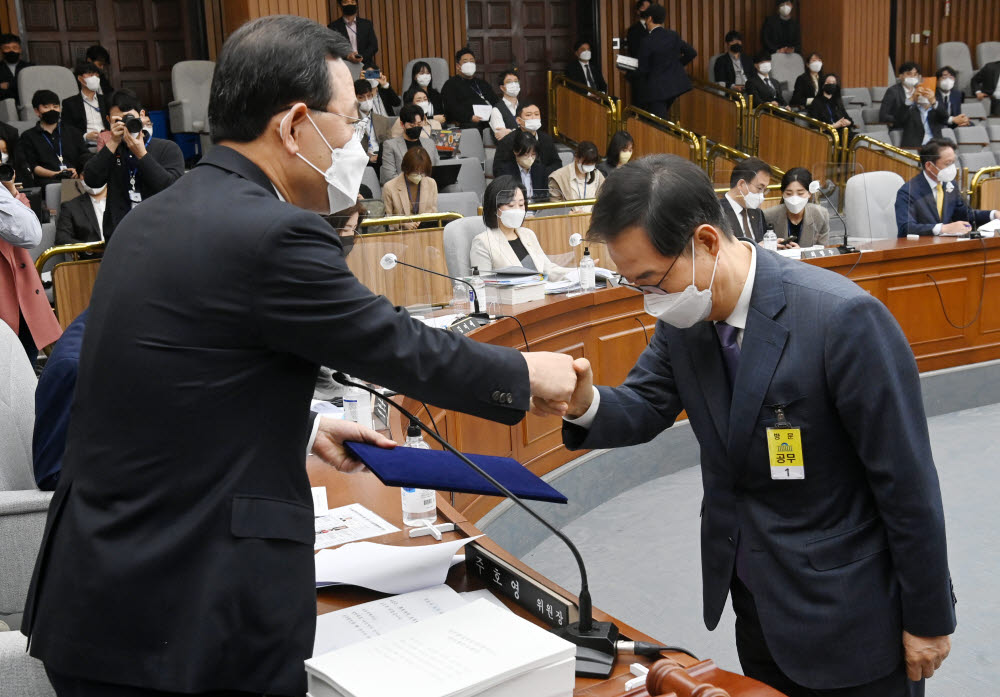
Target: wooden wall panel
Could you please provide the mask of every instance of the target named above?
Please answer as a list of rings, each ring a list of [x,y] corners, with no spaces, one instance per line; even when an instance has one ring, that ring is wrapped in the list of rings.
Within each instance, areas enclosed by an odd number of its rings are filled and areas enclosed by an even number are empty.
[[[891,9],[891,0],[843,0],[833,3],[819,2],[803,3],[800,8],[804,52],[819,51],[824,57],[824,67],[840,74],[842,84],[847,87],[884,85],[887,80]]]
[[[950,16],[945,17],[945,0],[897,0],[896,42],[895,49],[897,66],[908,59],[919,63],[925,75],[932,75],[935,69],[934,58],[935,47],[940,43],[951,41],[965,41],[969,46],[974,69],[976,67],[975,48],[979,42],[1000,40],[1000,3],[996,0],[951,0]],[[927,28],[931,31],[931,37],[921,37],[920,44],[909,43],[911,33],[920,33]]]

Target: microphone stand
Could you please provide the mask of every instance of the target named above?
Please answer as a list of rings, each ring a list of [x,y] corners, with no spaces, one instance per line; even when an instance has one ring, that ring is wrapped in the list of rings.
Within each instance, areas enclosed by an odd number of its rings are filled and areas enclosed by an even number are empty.
[[[454,277],[438,272],[401,261],[397,258],[393,260],[397,264],[449,279],[453,281],[457,281],[466,284],[472,292],[474,307],[474,311],[467,316],[474,318],[480,324],[484,325],[490,323],[490,318],[488,313],[480,311],[478,295],[474,286],[469,282],[459,277]]]
[[[817,191],[821,194],[830,206],[834,213],[844,226],[844,234],[842,243],[838,248],[838,252],[841,254],[857,253],[857,249],[849,244],[848,237],[848,229],[846,221],[840,214],[821,187],[817,187]]]

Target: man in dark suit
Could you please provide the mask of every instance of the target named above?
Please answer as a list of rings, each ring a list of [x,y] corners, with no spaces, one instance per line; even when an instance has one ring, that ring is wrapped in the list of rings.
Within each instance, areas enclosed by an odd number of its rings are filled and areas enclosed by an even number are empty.
[[[540,106],[530,101],[519,103],[516,122],[520,131],[532,134],[537,139],[536,152],[536,163],[533,167],[533,172],[538,171],[544,184],[541,188],[546,188],[548,176],[561,167],[562,163],[552,137],[541,129],[541,115]],[[515,131],[504,137],[497,145],[494,160],[494,172],[500,171],[507,174],[516,174],[511,171],[503,170],[504,166],[512,169],[515,165],[514,140]],[[498,165],[502,170],[497,170]]]
[[[666,429],[684,409],[699,443],[704,494],[701,522],[704,621],[715,628],[731,591],[736,618],[736,643],[744,673],[792,697],[910,697],[923,694],[923,679],[931,676],[947,655],[955,622],[941,497],[922,404],[917,366],[903,333],[886,307],[848,279],[733,239],[723,220],[709,180],[699,167],[677,156],[659,155],[626,166],[605,182],[594,208],[588,238],[603,241],[623,277],[646,293],[646,311],[659,319],[652,340],[620,387],[593,387],[590,365],[582,358],[573,365],[581,374],[562,433],[568,448],[607,448],[647,442]]]
[[[109,128],[107,98],[98,92],[101,88],[100,69],[95,65],[89,62],[78,64],[73,71],[81,88],[79,93],[62,101],[62,121],[72,126],[84,135],[84,139],[90,143],[96,143],[101,132]]]
[[[725,39],[727,51],[717,59],[714,65],[713,81],[724,83],[727,88],[743,92],[747,80],[754,72],[753,62],[743,51],[743,37],[740,32],[733,30],[726,34]]]
[[[103,232],[104,218],[107,202],[107,185],[96,189],[86,185],[83,181],[76,182],[82,194],[61,204],[59,215],[56,222],[55,245],[78,244],[104,240]]]
[[[793,11],[793,0],[776,0],[776,13],[765,18],[761,30],[761,39],[762,49],[769,54],[780,53],[801,53],[801,28],[799,22],[792,17]]]
[[[341,9],[342,16],[329,24],[328,28],[347,38],[351,45],[352,51],[345,59],[353,63],[374,64],[376,55],[378,51],[378,42],[372,21],[358,17],[358,7],[357,0],[338,0],[338,5]]]
[[[650,34],[643,40],[639,58],[638,74],[640,78],[637,105],[648,112],[665,119],[673,102],[677,97],[691,89],[691,81],[684,68],[697,56],[697,51],[674,31],[664,28],[666,9],[660,5],[653,5],[648,8],[646,22]]]
[[[194,171],[126,216],[105,256],[91,301],[62,472],[51,506],[21,630],[30,635],[30,653],[43,661],[58,695],[303,695],[307,686],[302,664],[312,653],[316,612],[313,511],[304,459],[310,450],[341,470],[358,467],[341,446],[345,438],[392,445],[376,433],[351,422],[314,420],[315,444],[306,424],[319,365],[327,365],[442,407],[461,410],[510,424],[520,420],[534,397],[567,401],[575,383],[571,356],[545,353],[525,354],[424,326],[359,283],[346,266],[338,236],[320,216],[354,205],[366,158],[356,143],[356,100],[345,58],[352,49],[342,37],[305,18],[279,15],[248,22],[228,38],[219,55],[209,106],[214,148]],[[334,161],[334,184],[323,177]]]
[[[456,73],[446,81],[442,89],[442,98],[448,123],[458,124],[462,128],[483,128],[488,125],[489,114],[482,116],[475,113],[475,107],[493,106],[499,99],[489,84],[476,76],[477,68],[475,55],[467,46],[456,51]]]
[[[899,239],[911,234],[926,236],[962,236],[1000,216],[999,211],[979,210],[969,208],[959,187],[955,184],[957,173],[956,144],[947,139],[935,138],[924,145],[920,151],[921,173],[904,184],[898,191],[895,204],[895,211]]]
[[[16,104],[20,107],[20,97],[18,87],[18,77],[21,70],[35,65],[28,61],[21,60],[21,42],[19,36],[15,34],[1,34],[0,39],[0,51],[4,60],[0,63],[0,100],[13,98]]]
[[[902,129],[900,145],[905,148],[917,148],[934,138],[941,138],[941,129],[949,123],[946,104],[942,101],[936,101],[935,93],[926,87],[916,87],[911,104],[905,104],[896,111],[895,120],[895,125]]]
[[[908,60],[900,66],[898,76],[899,82],[888,88],[883,98],[879,113],[879,122],[889,124],[890,129],[902,128],[903,110],[914,103],[915,90],[922,80],[919,64]]]
[[[957,71],[948,65],[939,69],[936,74],[937,84],[935,95],[936,100],[942,104],[947,115],[949,125],[958,126],[967,126],[970,122],[969,117],[961,112],[964,99],[964,94],[962,90],[956,87]]]
[[[599,65],[593,61],[593,55],[590,42],[585,40],[577,40],[574,45],[574,60],[570,61],[565,70],[566,77],[587,86],[591,89],[602,92],[607,92],[607,85]]]
[[[737,164],[731,175],[731,189],[720,200],[720,205],[731,232],[736,236],[740,236],[760,242],[765,234],[765,226],[764,217],[760,207],[770,182],[771,174],[770,166],[759,158],[751,157],[743,160]]]
[[[754,107],[764,103],[784,107],[786,103],[779,83],[770,77],[771,65],[771,55],[765,52],[759,52],[754,58],[754,70],[748,78],[745,93],[752,98]]]
[[[509,176],[515,177],[524,187],[529,202],[540,202],[549,200],[548,181],[549,169],[542,161],[539,151],[539,140],[530,132],[519,129],[507,135],[501,142],[505,150],[505,156],[500,163],[494,162],[494,177]]]
[[[110,97],[114,91],[108,76],[110,71],[110,55],[106,48],[99,44],[88,47],[85,56],[85,60],[95,65],[100,70],[100,93],[106,98]]]
[[[1000,116],[1000,61],[996,61],[987,64],[971,78],[971,88],[977,99],[991,98],[991,113],[995,116]]]
[[[639,59],[642,43],[648,35],[648,30],[646,24],[646,18],[648,14],[648,9],[653,3],[648,0],[638,0],[635,5],[637,21],[629,27],[626,36],[626,44],[625,51],[629,57]],[[627,70],[624,75],[632,87],[632,102],[638,103],[638,93],[641,83],[641,78],[637,70]]]

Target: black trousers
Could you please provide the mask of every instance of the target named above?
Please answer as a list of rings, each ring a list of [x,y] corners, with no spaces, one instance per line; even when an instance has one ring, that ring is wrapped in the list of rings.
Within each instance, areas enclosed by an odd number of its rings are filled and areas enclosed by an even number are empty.
[[[162,691],[94,681],[64,676],[49,670],[46,666],[46,673],[58,697],[267,697],[256,693],[251,693],[232,691],[213,691],[194,695]]]
[[[908,679],[903,664],[887,676],[865,685],[828,690],[818,690],[805,687],[796,683],[783,673],[774,660],[767,646],[760,623],[753,596],[743,583],[734,575],[731,588],[733,606],[736,617],[735,633],[738,655],[745,675],[764,683],[782,692],[789,697],[923,697],[925,681],[913,682]]]
[[[665,120],[669,119],[669,111],[675,99],[670,99],[668,100],[663,100],[646,102],[640,107],[646,111]]]
[[[33,339],[31,332],[23,315],[19,313],[19,326],[18,337],[26,352],[33,369],[36,368],[39,351]]]

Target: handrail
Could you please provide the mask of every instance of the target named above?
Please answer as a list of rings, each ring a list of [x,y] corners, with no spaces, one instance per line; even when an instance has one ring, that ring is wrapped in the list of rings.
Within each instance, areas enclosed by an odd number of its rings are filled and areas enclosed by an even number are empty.
[[[597,198],[586,198],[584,199],[575,199],[567,201],[555,201],[532,203],[527,204],[526,208],[531,211],[548,210],[563,208],[569,208],[596,205]]]
[[[726,96],[738,102],[741,107],[745,110],[748,105],[747,96],[742,92],[725,87],[714,82],[703,80],[699,78],[692,78],[691,81],[694,87],[705,89],[707,91],[717,91],[722,93],[722,96]]]
[[[105,241],[94,242],[71,244],[50,247],[41,254],[35,262],[36,269],[40,274],[45,264],[53,257],[64,254],[71,254],[78,255],[82,253],[91,253],[105,250]]]
[[[849,147],[849,151],[853,152],[859,149],[859,143],[865,142],[875,146],[880,149],[897,155],[907,160],[912,160],[919,164],[919,156],[915,153],[905,150],[893,145],[875,139],[865,134],[859,134],[852,139]]]
[[[841,138],[838,130],[831,125],[808,116],[800,114],[787,108],[764,103],[755,107],[753,113],[754,120],[758,121],[763,112],[770,112],[776,116],[790,118],[795,126],[795,120],[801,120],[823,133],[832,136],[833,151],[834,155],[839,151]],[[754,150],[759,153],[759,140],[760,136],[759,129],[754,128]]]
[[[408,222],[447,221],[462,219],[462,215],[456,212],[440,212],[436,213],[426,213],[404,216],[388,216],[377,218],[370,218],[363,221],[361,225],[362,228],[388,225],[395,225]],[[360,235],[364,237],[371,237],[383,234],[392,234],[400,231],[386,231],[388,232],[370,233]]]
[[[713,93],[717,96],[724,97],[735,103],[737,108],[736,121],[737,132],[736,145],[745,145],[748,140],[746,129],[749,111],[749,99],[744,93],[719,85],[715,83],[697,78],[691,78],[693,89],[699,89],[706,92]]]
[[[623,130],[630,115],[643,119],[671,134],[688,141],[692,149],[692,161],[700,165],[704,160],[704,149],[705,143],[703,137],[692,131],[637,107],[631,105],[622,112],[621,122]]]
[[[705,171],[711,177],[714,173],[713,163],[716,155],[719,151],[730,160],[737,161],[751,157],[750,154],[735,148],[719,143],[714,143],[708,150],[705,157]],[[773,176],[784,177],[785,171],[769,163]]]
[[[981,188],[985,179],[990,178],[994,175],[1000,175],[1000,166],[984,167],[977,171],[970,184],[970,189],[974,203],[977,208],[981,206]]]
[[[592,89],[561,74],[554,74],[550,69],[547,73],[549,131],[553,138],[559,138],[572,142],[577,142],[560,132],[558,123],[557,102],[555,90],[560,86],[564,86],[581,95],[595,100],[608,110],[607,120],[606,121],[608,142],[622,124],[620,100],[607,93]]]

